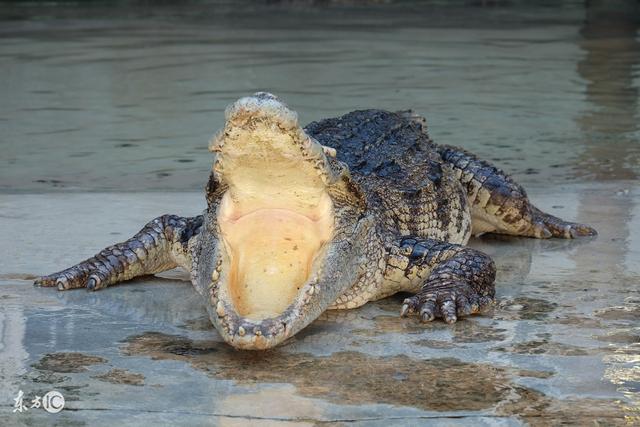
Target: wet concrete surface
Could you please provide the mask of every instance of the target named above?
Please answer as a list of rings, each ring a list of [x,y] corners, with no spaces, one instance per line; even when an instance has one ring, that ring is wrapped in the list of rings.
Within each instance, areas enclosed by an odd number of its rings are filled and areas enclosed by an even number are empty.
[[[442,322],[423,324],[397,316],[403,296],[395,296],[351,311],[329,311],[281,347],[265,352],[241,352],[226,345],[208,322],[203,302],[181,272],[173,271],[158,277],[145,277],[97,292],[78,290],[63,292],[31,286],[32,277],[68,266],[137,231],[149,219],[168,212],[184,215],[197,214],[205,204],[199,193],[84,193],[0,195],[1,232],[4,239],[0,247],[0,425],[112,425],[126,421],[127,425],[405,425],[628,425],[640,422],[640,190],[634,182],[620,181],[607,184],[584,184],[530,189],[531,198],[542,208],[560,216],[591,224],[601,233],[596,239],[547,241],[490,236],[472,240],[471,245],[492,255],[498,264],[497,305],[489,312],[448,325]],[[13,400],[21,389],[29,399],[55,389],[65,395],[66,409],[55,415],[36,408],[13,414]]]

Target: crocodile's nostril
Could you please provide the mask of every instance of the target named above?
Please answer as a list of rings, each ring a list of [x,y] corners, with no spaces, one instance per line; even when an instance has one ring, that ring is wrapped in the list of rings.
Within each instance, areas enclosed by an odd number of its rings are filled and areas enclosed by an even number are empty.
[[[255,92],[253,96],[259,99],[264,100],[274,100],[279,101],[279,98],[275,95],[271,93],[267,92]]]

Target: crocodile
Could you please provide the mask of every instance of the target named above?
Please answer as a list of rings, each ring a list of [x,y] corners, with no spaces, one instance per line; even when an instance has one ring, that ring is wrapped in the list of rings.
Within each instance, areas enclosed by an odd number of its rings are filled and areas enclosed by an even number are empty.
[[[304,129],[299,123],[297,113],[271,93],[261,92],[237,100],[225,110],[225,125],[208,143],[214,159],[206,188],[207,209],[195,218],[164,214],[148,223],[133,238],[108,247],[81,263],[35,280],[35,285],[65,290],[83,288],[96,291],[126,280],[179,267],[188,271],[195,290],[206,299],[210,320],[225,341],[238,349],[267,349],[276,346],[306,327],[326,310],[355,308],[402,291],[412,294],[400,305],[400,316],[416,316],[418,321],[427,322],[440,318],[449,324],[490,307],[495,302],[495,264],[487,254],[465,246],[472,235],[496,233],[537,238],[574,238],[598,234],[588,225],[568,222],[541,211],[530,202],[524,189],[503,171],[459,147],[435,144],[428,134],[425,119],[411,111],[362,110],[308,124]]]

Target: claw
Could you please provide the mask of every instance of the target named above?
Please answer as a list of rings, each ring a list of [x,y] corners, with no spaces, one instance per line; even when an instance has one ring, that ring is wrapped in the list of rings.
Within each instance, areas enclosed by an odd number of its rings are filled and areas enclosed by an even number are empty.
[[[101,285],[102,281],[99,276],[93,274],[89,276],[89,277],[86,284],[86,288],[89,290],[94,291],[101,289]]]
[[[463,295],[459,295],[456,299],[456,314],[459,316],[466,316],[472,313],[471,306],[469,302],[468,298]]]
[[[420,310],[420,320],[423,322],[429,322],[435,319],[436,306],[434,301],[428,299],[422,306]]]
[[[449,314],[451,315],[445,314],[444,315],[444,319],[446,323],[451,324],[456,323],[457,321],[457,316],[454,314]]]
[[[409,313],[410,308],[408,303],[404,303],[401,308],[400,315],[400,317],[407,317]]]
[[[457,320],[455,302],[448,300],[442,304],[441,309],[442,314],[444,321],[450,324],[455,323]]]
[[[598,234],[596,230],[588,226],[584,225],[579,225],[577,226],[572,226],[569,231],[571,238],[576,238],[588,236],[595,236]]]
[[[62,275],[56,279],[55,283],[57,286],[57,290],[62,291],[67,290],[71,288],[71,284],[69,279],[66,275]]]
[[[534,233],[535,237],[544,239],[552,237],[552,233],[543,222],[536,222],[534,225]]]
[[[424,323],[432,321],[435,317],[433,313],[432,312],[425,309],[424,308],[421,312],[421,321]]]
[[[55,286],[56,282],[49,277],[51,276],[41,276],[34,280],[34,286],[39,287],[48,287]]]

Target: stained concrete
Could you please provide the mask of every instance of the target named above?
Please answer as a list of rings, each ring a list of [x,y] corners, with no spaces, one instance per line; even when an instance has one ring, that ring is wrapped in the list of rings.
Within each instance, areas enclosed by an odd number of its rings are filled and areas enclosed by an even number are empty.
[[[548,425],[554,423],[616,425],[640,422],[640,190],[632,181],[603,184],[589,184],[530,189],[532,199],[549,212],[593,225],[601,234],[595,239],[564,241],[485,236],[470,243],[494,257],[498,267],[497,304],[493,311],[448,325],[441,322],[423,324],[398,317],[401,295],[353,310],[328,312],[283,346],[264,353],[239,352],[224,344],[207,319],[203,302],[178,270],[136,280],[97,292],[79,290],[64,292],[31,286],[33,277],[65,267],[135,233],[147,220],[167,212],[191,216],[204,208],[203,196],[198,193],[85,193],[0,195],[0,331],[0,424],[5,425],[150,425],[390,425]],[[13,414],[13,400],[21,389],[29,399],[55,389],[66,397],[64,411],[50,415],[41,408]]]

